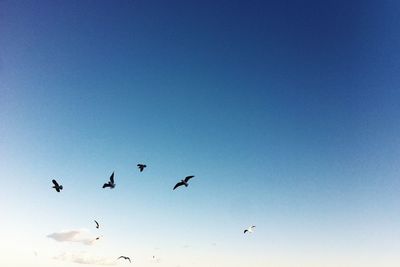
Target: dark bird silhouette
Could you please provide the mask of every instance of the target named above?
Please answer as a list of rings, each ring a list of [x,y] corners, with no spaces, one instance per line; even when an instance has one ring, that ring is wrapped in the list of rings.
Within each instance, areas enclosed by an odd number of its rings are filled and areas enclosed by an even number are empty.
[[[129,257],[123,256],[121,256],[117,258],[117,260],[121,258],[126,259],[124,260],[129,260],[130,264],[131,263],[131,259]]]
[[[101,237],[96,237],[95,241],[96,240],[99,240],[100,238]]]
[[[52,182],[54,185],[52,188],[53,188],[58,192],[60,192],[63,188],[63,186],[58,184],[58,183],[57,181],[53,179]]]
[[[253,229],[257,226],[253,226],[249,227],[249,228],[244,230],[244,234],[246,234],[248,232],[249,233],[253,233]]]
[[[137,166],[139,169],[141,173],[144,169],[145,168],[148,166],[144,164],[137,164]]]
[[[103,188],[110,187],[108,188],[112,189],[114,188],[116,184],[114,182],[114,172],[113,172],[110,177],[110,181],[109,181],[103,185]]]
[[[174,190],[180,186],[185,185],[186,188],[188,186],[188,182],[192,177],[193,179],[194,175],[192,175],[190,176],[184,177],[186,178],[182,180],[175,185],[173,189]]]
[[[97,230],[99,228],[99,224],[95,219],[94,221],[96,224],[96,225]]]

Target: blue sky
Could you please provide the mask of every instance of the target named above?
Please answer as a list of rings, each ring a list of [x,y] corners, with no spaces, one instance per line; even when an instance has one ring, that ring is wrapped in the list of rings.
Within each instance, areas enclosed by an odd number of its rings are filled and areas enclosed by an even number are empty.
[[[400,4],[394,1],[131,1],[1,1],[0,6],[0,154],[1,181],[8,183],[1,188],[0,200],[3,204],[0,226],[2,256],[0,264],[10,266],[75,266],[78,253],[110,259],[127,254],[142,266],[325,266],[398,266],[400,262],[399,198],[400,114],[400,34]],[[104,235],[102,241],[92,246],[52,240],[46,235],[72,229],[89,229],[93,235]],[[196,175],[188,188],[172,192],[173,184],[190,174]],[[104,190],[100,187],[114,170],[117,187],[113,190]],[[54,177],[66,188],[59,195],[50,188]],[[243,237],[243,229],[253,224],[258,226],[255,234]],[[140,161],[150,166],[142,173],[137,172],[136,165]],[[94,230],[94,218],[105,226]]]

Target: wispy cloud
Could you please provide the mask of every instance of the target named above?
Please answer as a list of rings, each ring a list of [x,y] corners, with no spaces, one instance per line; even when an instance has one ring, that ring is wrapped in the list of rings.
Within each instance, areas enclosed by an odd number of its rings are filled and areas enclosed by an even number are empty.
[[[116,265],[116,260],[114,259],[109,259],[92,255],[86,252],[70,253],[66,253],[66,252],[54,257],[53,258],[53,259],[81,264],[103,265],[105,265],[109,266],[112,265]]]
[[[84,230],[72,230],[56,232],[51,234],[47,235],[48,238],[51,238],[59,242],[76,242],[81,243],[87,245],[93,245],[96,240],[96,239],[93,235],[92,236],[88,230],[82,229]]]

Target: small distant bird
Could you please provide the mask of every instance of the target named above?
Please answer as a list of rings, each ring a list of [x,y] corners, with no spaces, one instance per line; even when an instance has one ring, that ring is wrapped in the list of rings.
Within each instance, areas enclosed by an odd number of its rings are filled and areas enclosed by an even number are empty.
[[[180,186],[185,185],[186,188],[188,186],[188,182],[192,177],[193,179],[194,175],[192,175],[190,176],[184,177],[186,178],[182,180],[175,185],[173,189],[174,190]]]
[[[99,224],[95,219],[94,221],[96,224],[96,225],[97,230],[99,228]]]
[[[58,192],[60,192],[63,188],[63,186],[58,184],[58,183],[57,181],[53,179],[52,182],[54,185],[52,188],[53,188]]]
[[[116,184],[114,182],[114,172],[113,172],[110,177],[110,181],[109,181],[103,185],[103,188],[110,187],[110,189],[113,189],[114,188]]]
[[[253,233],[253,229],[257,226],[253,226],[249,227],[249,228],[244,230],[244,234],[246,234],[248,232],[249,233]]]
[[[121,256],[117,258],[117,260],[121,258],[126,259],[124,260],[129,260],[130,264],[131,263],[131,259],[129,257],[123,256]]]
[[[101,237],[96,237],[95,241],[96,240],[99,240],[100,238]]]
[[[137,164],[137,166],[139,169],[141,173],[144,169],[145,168],[148,166],[144,164]]]

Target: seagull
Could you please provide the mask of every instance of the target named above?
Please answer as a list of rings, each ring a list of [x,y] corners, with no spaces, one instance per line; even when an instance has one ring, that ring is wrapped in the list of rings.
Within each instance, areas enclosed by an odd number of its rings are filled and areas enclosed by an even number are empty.
[[[124,260],[129,260],[130,264],[131,263],[131,259],[129,257],[123,256],[121,256],[117,258],[117,260],[121,258],[126,259]]]
[[[113,189],[114,188],[116,184],[114,182],[114,172],[113,172],[110,177],[110,181],[109,181],[103,185],[103,188],[110,187],[110,189]]]
[[[144,169],[145,168],[148,166],[144,164],[137,164],[137,166],[139,169],[141,173]]]
[[[249,232],[247,233],[253,233],[253,229],[257,226],[253,226],[249,227],[249,228],[244,230],[244,234],[245,233]]]
[[[94,221],[96,224],[96,225],[97,230],[99,228],[99,224],[95,219]]]
[[[193,179],[194,175],[192,175],[190,176],[184,177],[186,178],[182,180],[175,185],[173,189],[174,190],[180,186],[185,185],[186,188],[188,186],[188,182],[192,177]]]
[[[53,179],[52,182],[54,185],[52,188],[53,188],[58,192],[60,192],[63,188],[63,186],[58,184],[56,180]]]

